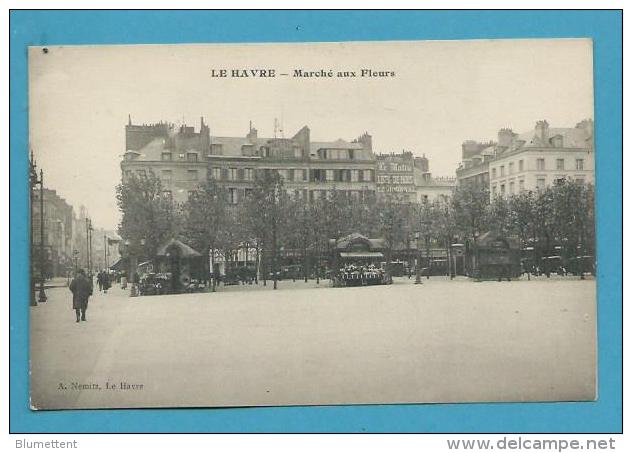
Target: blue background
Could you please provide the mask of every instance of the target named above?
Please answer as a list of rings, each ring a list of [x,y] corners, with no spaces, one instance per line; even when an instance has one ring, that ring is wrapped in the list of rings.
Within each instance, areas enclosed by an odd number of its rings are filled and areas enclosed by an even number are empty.
[[[344,12],[252,11],[245,12],[189,11],[13,11],[11,15],[10,104],[10,219],[10,340],[11,365],[10,370],[10,426],[12,432],[595,432],[620,432],[622,428],[622,110],[622,14],[618,11],[348,11]],[[375,40],[514,38],[553,38],[590,36],[594,41],[598,262],[599,401],[589,403],[464,404],[208,409],[31,412],[28,406],[28,178],[27,45],[237,42],[277,42]]]

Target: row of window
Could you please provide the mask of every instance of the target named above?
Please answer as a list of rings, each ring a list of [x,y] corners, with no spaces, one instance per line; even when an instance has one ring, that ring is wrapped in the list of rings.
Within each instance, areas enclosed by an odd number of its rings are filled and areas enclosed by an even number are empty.
[[[252,144],[245,144],[241,146],[242,155],[247,156],[259,155],[263,157],[287,159],[291,158],[296,159],[303,159],[303,151],[299,146],[286,143],[282,141],[280,145],[271,147],[269,146],[260,146],[257,152]],[[353,149],[323,149],[318,150],[316,154],[319,159],[330,160],[352,160],[362,158],[361,152]],[[211,144],[211,154],[216,155],[223,155],[223,144]]]
[[[498,192],[496,184],[492,186],[492,196],[495,196],[499,194],[504,196],[507,192],[506,191],[506,185],[504,184],[500,184],[500,193]],[[515,181],[514,183],[513,181],[509,183],[509,194],[512,195],[515,193]],[[523,191],[524,189],[524,180],[519,180],[519,188],[518,186],[519,191]]]
[[[505,170],[505,165],[499,165],[501,166],[492,168],[492,178],[497,178],[497,167],[499,171],[499,177],[502,177],[506,175]],[[544,158],[538,158],[536,161],[536,170],[541,171],[546,170],[546,162]],[[555,170],[565,170],[566,163],[564,158],[556,158]],[[584,159],[578,157],[575,161],[575,170],[584,170]],[[510,175],[514,173],[514,162],[510,162],[507,166],[508,174]],[[518,160],[518,172],[524,172],[524,160]]]
[[[198,157],[198,153],[196,152],[186,152],[188,153],[179,154],[180,159],[185,159],[190,162],[196,162],[199,160]],[[164,161],[173,161],[173,154],[175,153],[169,152],[162,152],[161,155],[161,160]]]
[[[373,170],[358,170],[336,169],[332,170],[312,169],[281,169],[277,170],[263,169],[258,169],[255,171],[276,171],[285,181],[296,182],[373,182],[375,176]],[[211,171],[212,178],[219,181],[254,181],[255,169],[249,168],[226,168],[214,167]],[[198,169],[188,169],[186,172],[186,181],[198,181],[200,178]],[[165,182],[173,182],[173,170],[169,169],[163,169],[160,173],[161,180]],[[135,170],[138,177],[147,177],[146,169]],[[130,170],[126,170],[124,174],[127,179],[134,173]]]
[[[308,197],[310,202],[321,199],[329,198],[333,195],[333,191],[329,190],[316,190],[298,189],[294,190],[288,189],[287,191],[288,195],[293,196],[298,199],[306,200]],[[236,204],[248,198],[252,195],[253,189],[249,188],[228,188],[228,201],[232,204]],[[349,190],[345,191],[337,191],[338,194],[351,199],[360,201],[375,196],[375,191],[370,191]]]
[[[492,196],[501,195],[503,196],[508,194],[513,196],[516,192],[516,188],[515,181],[510,181],[508,185],[508,190],[506,184],[502,183],[497,186],[496,184],[492,185]],[[536,180],[536,190],[543,190],[546,186],[546,177],[538,177]],[[525,190],[525,181],[522,179],[518,181],[518,191],[520,192]],[[575,177],[575,181],[581,184],[585,183],[585,178],[582,176]],[[566,178],[555,178],[554,182],[562,181]]]
[[[160,173],[160,179],[164,182],[168,182],[168,183],[173,181],[173,171],[170,169],[163,169]],[[186,172],[186,181],[199,181],[199,173],[197,169],[188,169]],[[141,169],[135,171],[136,175],[142,178],[147,176],[146,170]],[[124,173],[125,178],[130,178],[134,172],[130,170],[126,170]]]
[[[259,155],[265,158],[286,159],[302,159],[303,155],[302,149],[297,146],[292,146],[288,145],[284,147],[279,147],[261,146],[257,151],[253,144],[243,144],[241,147],[241,155],[250,157]],[[211,144],[211,155],[223,155],[223,144],[215,144]]]
[[[329,198],[333,195],[333,191],[329,190],[315,190],[299,189],[295,190],[287,189],[288,195],[293,196],[298,199],[306,200],[309,197],[310,202],[321,199]],[[236,204],[249,198],[253,192],[253,188],[227,188],[228,202],[231,204]],[[369,190],[364,191],[350,190],[345,191],[337,191],[338,194],[351,199],[360,201],[365,200],[371,197],[375,197],[375,191]],[[166,189],[162,191],[163,197],[170,198],[174,195],[171,190]],[[193,190],[188,190],[188,196],[192,196]]]
[[[186,173],[187,177],[186,180],[191,181],[198,181],[199,179],[198,169],[188,169]],[[161,170],[161,179],[165,182],[171,182],[173,174],[172,170],[167,169],[165,170]]]
[[[375,178],[375,174],[373,169],[262,169],[213,167],[211,170],[211,177],[216,180],[221,181],[253,181],[255,176],[255,171],[260,172],[272,171],[278,173],[285,181],[294,182],[373,182]]]
[[[318,158],[326,160],[352,160],[359,156],[354,149],[319,149],[317,152]]]

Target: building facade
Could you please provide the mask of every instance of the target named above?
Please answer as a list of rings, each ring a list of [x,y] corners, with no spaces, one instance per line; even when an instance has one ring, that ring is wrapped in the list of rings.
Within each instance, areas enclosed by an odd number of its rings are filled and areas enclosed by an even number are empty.
[[[66,276],[67,272],[72,269],[73,220],[74,216],[73,208],[54,190],[44,188],[43,193],[44,198],[43,202],[44,230],[43,238],[44,258],[44,273],[48,277]],[[35,190],[32,197],[33,201],[31,212],[32,231],[32,242],[33,246],[31,264],[36,267],[34,275],[38,275],[40,263],[40,249],[42,242],[41,227],[42,223],[40,203],[40,190]]]
[[[394,195],[398,199],[404,202],[416,203],[431,202],[443,196],[451,196],[456,184],[456,178],[445,177],[433,178],[429,168],[429,162],[425,155],[415,157],[410,151],[403,151],[400,153],[380,154],[376,156],[376,178],[378,196]]]
[[[200,130],[196,133],[193,127],[187,126],[176,127],[174,124],[161,122],[153,124],[133,125],[130,117],[125,129],[126,149],[121,166],[124,180],[132,175],[143,176],[151,172],[161,179],[163,187],[168,194],[178,201],[185,201],[190,191],[207,178],[207,159],[210,149],[210,130],[202,118],[200,122]]]
[[[462,161],[456,172],[457,184],[473,187],[489,189],[489,162],[496,156],[496,143],[492,142],[477,142],[469,140],[462,143]]]
[[[152,172],[161,179],[164,190],[178,202],[186,201],[189,192],[201,183],[211,178],[227,190],[230,203],[236,204],[245,199],[253,188],[257,174],[268,171],[278,172],[283,178],[285,187],[290,195],[312,201],[328,196],[333,190],[344,192],[347,196],[358,199],[396,193],[403,202],[416,202],[431,201],[442,195],[450,195],[456,183],[454,178],[433,178],[429,170],[429,162],[425,156],[419,157],[407,152],[375,155],[371,136],[366,132],[353,140],[313,141],[309,126],[304,126],[291,137],[260,137],[257,130],[251,124],[247,133],[242,137],[212,135],[209,127],[201,117],[199,131],[189,126],[177,126],[164,122],[152,124],[134,125],[129,118],[126,128],[126,150],[121,166],[124,179],[134,174],[141,176]]]
[[[583,183],[594,183],[594,159],[593,126],[592,120],[584,120],[571,128],[550,128],[547,121],[538,121],[533,130],[520,134],[515,133],[510,129],[501,129],[498,134],[498,141],[484,146],[479,146],[480,150],[476,153],[469,153],[474,147],[473,142],[466,142],[463,146],[463,161],[457,172],[458,185],[477,184],[488,189],[491,197],[498,196],[510,196],[525,191],[537,191],[554,184],[558,180],[569,179]]]
[[[290,138],[259,138],[257,130],[251,127],[246,137],[232,137],[212,136],[210,153],[207,157],[207,167],[208,175],[228,190],[229,201],[236,204],[246,197],[253,188],[256,175],[260,172],[277,171],[283,179],[285,187],[290,195],[311,201],[325,197],[333,190],[342,191],[352,197],[358,198],[376,195],[375,157],[372,150],[371,136],[366,133],[351,142],[341,139],[328,142],[311,140],[309,127],[305,126]]]
[[[277,137],[260,137],[252,126],[244,137],[211,136],[209,127],[201,119],[199,132],[188,126],[176,128],[173,124],[161,123],[146,125],[133,125],[130,119],[126,128],[126,150],[121,166],[124,179],[134,174],[142,176],[152,172],[161,179],[164,189],[177,201],[181,202],[186,200],[190,191],[208,178],[212,178],[228,191],[230,201],[235,204],[243,200],[254,187],[255,178],[258,172],[276,171],[283,177],[287,193],[313,200],[325,196],[333,189],[344,191],[355,198],[374,194],[376,190],[375,171],[375,157],[372,151],[371,137],[367,132],[353,141],[338,140],[327,142],[311,140],[309,127],[305,126],[291,138]]]

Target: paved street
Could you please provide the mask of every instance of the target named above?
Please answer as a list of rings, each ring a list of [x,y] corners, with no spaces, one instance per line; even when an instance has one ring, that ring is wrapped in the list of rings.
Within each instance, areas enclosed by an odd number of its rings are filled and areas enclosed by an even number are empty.
[[[434,277],[417,286],[405,277],[386,287],[330,288],[325,280],[319,287],[313,282],[281,282],[279,291],[261,287],[226,287],[216,293],[131,298],[117,287],[106,295],[97,293],[90,301],[86,322],[76,323],[68,288],[47,289],[49,301],[31,309],[32,406],[39,408],[69,408],[364,403],[553,400],[591,399],[594,395],[595,372],[595,280],[560,279],[508,282],[475,282]]]

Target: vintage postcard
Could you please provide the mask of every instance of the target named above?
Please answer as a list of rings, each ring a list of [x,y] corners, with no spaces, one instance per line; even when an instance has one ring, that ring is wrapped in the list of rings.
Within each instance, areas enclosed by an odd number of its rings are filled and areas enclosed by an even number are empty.
[[[592,43],[590,39],[512,40],[30,47],[29,52],[29,90],[31,219],[30,396],[32,409],[194,407],[474,402],[585,401],[597,399],[594,162]]]

